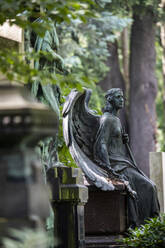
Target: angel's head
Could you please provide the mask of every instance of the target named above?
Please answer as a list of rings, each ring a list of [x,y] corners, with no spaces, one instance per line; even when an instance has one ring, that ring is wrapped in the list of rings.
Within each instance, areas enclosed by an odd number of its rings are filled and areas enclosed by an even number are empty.
[[[119,88],[113,88],[109,90],[108,90],[105,95],[106,103],[104,110],[104,112],[113,112],[113,110],[119,111],[118,110],[122,108],[123,108],[124,104],[124,100],[123,91]]]

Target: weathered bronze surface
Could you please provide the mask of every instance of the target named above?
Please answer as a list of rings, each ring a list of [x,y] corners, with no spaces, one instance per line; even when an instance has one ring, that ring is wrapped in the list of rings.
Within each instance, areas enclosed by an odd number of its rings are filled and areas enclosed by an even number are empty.
[[[50,27],[45,33],[43,37],[41,37],[34,32],[26,33],[26,41],[25,46],[27,51],[32,48],[37,53],[43,53],[39,60],[34,60],[34,68],[45,73],[47,73],[53,77],[55,77],[56,72],[61,73],[65,73],[64,64],[62,57],[58,54],[58,50],[59,42],[54,21],[50,20]],[[41,102],[49,106],[55,113],[59,120],[60,113],[59,109],[60,101],[60,95],[61,95],[59,86],[55,84],[52,84],[43,80],[36,80],[32,83],[31,88],[32,94]],[[40,142],[41,157],[42,163],[46,170],[51,167],[58,163],[59,163],[57,150],[58,148],[58,143],[57,132],[56,136],[47,138],[46,140]],[[44,20],[39,17],[34,22],[44,23]],[[47,58],[49,54],[49,59]]]
[[[68,97],[64,106],[63,112],[64,120],[64,134],[65,140],[70,149],[70,151],[77,164],[81,167],[89,182],[94,184],[95,186],[104,190],[114,190],[118,187],[114,184],[122,184],[126,189],[128,193],[128,209],[129,225],[133,226],[137,226],[143,223],[145,219],[159,215],[159,205],[157,197],[156,190],[154,183],[148,178],[137,167],[133,158],[132,153],[128,145],[128,136],[123,130],[118,114],[119,110],[124,107],[124,98],[122,90],[114,88],[107,91],[105,96],[106,102],[103,115],[99,116],[94,115],[91,110],[88,109],[88,104],[91,92],[89,89],[82,93],[73,90]]]

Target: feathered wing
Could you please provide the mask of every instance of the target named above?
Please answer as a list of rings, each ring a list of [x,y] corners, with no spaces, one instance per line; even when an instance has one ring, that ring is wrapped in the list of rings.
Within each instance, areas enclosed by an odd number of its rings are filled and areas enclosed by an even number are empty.
[[[68,96],[64,105],[63,112],[63,127],[64,137],[66,144],[69,148],[71,154],[77,165],[81,168],[85,175],[88,181],[92,183],[103,190],[114,190],[114,186],[108,177],[108,173],[93,162],[93,147],[95,140],[96,134],[98,130],[99,126],[99,122],[100,116],[95,115],[88,107],[88,103],[91,95],[91,90],[86,90],[82,93],[76,90],[72,90]]]

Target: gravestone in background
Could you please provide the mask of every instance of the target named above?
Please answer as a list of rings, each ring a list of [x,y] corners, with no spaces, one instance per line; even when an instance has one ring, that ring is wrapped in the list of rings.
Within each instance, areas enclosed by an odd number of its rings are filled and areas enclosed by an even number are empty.
[[[24,47],[23,36],[23,30],[19,27],[15,25],[10,26],[8,22],[7,22],[0,26],[0,50],[6,49],[5,48],[14,50],[19,52],[23,51]],[[6,78],[1,72],[0,75],[0,83],[5,83],[9,84],[9,82]]]
[[[0,139],[0,220],[0,246],[1,248],[3,237],[10,235],[10,228],[14,229],[35,228],[35,229],[39,227],[43,230],[43,226],[49,214],[49,209],[50,205],[48,197],[48,193],[44,183],[41,171],[41,166],[38,160],[38,156],[35,152],[35,148],[34,148],[40,139],[52,135],[57,132],[56,128],[58,124],[56,115],[43,105],[41,104],[35,103],[30,94],[24,87],[18,86],[12,86],[17,82],[10,82],[1,72],[0,77],[0,128],[1,132]],[[23,51],[23,32],[18,26],[10,26],[7,22],[2,26],[0,26],[0,50],[10,49],[19,52]]]
[[[49,202],[48,195],[41,171],[41,164],[39,163],[35,148],[39,140],[54,134],[57,132],[58,122],[57,116],[50,110],[42,104],[34,102],[29,92],[24,87],[9,85],[0,85],[0,167],[0,244],[4,236],[8,235],[11,228],[15,229],[34,228],[40,227],[42,229],[49,214]]]
[[[150,179],[155,183],[157,187],[158,195],[160,206],[160,211],[161,213],[165,213],[165,153],[163,152],[150,152]]]

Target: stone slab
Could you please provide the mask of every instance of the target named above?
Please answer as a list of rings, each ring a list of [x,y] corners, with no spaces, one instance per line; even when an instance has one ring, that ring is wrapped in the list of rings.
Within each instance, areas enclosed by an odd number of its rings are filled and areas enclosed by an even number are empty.
[[[160,205],[160,211],[161,213],[165,213],[165,153],[163,152],[150,152],[150,179],[156,184],[158,193],[158,197]]]
[[[119,239],[120,241],[123,237],[123,235],[114,235],[116,236],[110,235],[112,236],[90,236],[86,237],[85,242],[86,248],[117,248],[121,247],[121,244],[119,244]]]
[[[10,26],[9,22],[5,22],[4,24],[0,26],[0,37],[3,37],[7,39],[15,41],[19,43],[22,43],[23,41],[23,32],[21,28],[16,25],[14,25]]]
[[[14,25],[10,26],[9,22],[6,22],[2,25],[0,25],[0,50],[7,49],[11,50],[12,51],[16,51],[21,53],[24,52],[24,37],[23,30],[19,27],[16,25]],[[6,84],[10,85],[11,83],[1,71],[0,74],[0,84]],[[13,81],[11,82],[14,84],[18,84],[17,82]]]

